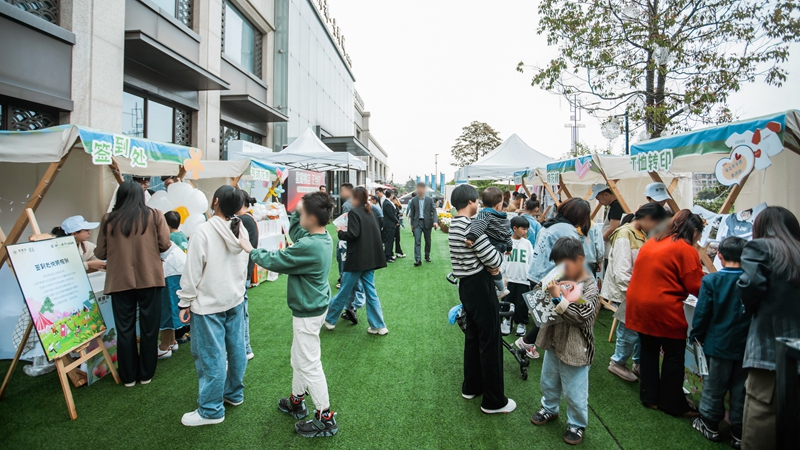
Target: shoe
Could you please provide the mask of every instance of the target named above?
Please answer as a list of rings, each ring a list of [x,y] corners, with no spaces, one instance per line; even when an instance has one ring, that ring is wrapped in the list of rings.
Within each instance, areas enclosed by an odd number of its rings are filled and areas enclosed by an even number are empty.
[[[171,347],[170,348],[173,352],[177,351],[179,349],[179,345],[177,341],[173,341],[173,343]]]
[[[380,335],[382,336],[388,334],[389,330],[385,327],[381,328],[378,328],[368,327],[367,332],[370,334],[376,335]]]
[[[401,253],[397,253],[396,256],[396,258],[405,258],[406,256],[405,254]]]
[[[511,412],[515,410],[517,405],[513,400],[509,398],[507,403],[504,407],[497,409],[492,410],[481,407],[482,412],[486,414],[506,414]]]
[[[391,259],[386,259],[386,262],[389,263],[394,263],[395,261],[395,259],[393,258],[389,258]]]
[[[608,369],[608,371],[622,379],[626,381],[633,382],[638,381],[638,377],[625,366],[616,362],[611,359]]]
[[[692,422],[692,427],[702,433],[704,437],[710,441],[715,442],[721,442],[722,439],[718,430],[714,430],[709,427],[703,419],[702,417],[696,417]]]
[[[298,397],[292,395],[288,398],[280,398],[278,405],[278,409],[292,416],[296,419],[301,419],[307,417],[309,413],[305,405],[304,396]]]
[[[246,354],[246,357],[248,361],[252,360],[254,357],[255,356],[253,352],[250,352]]]
[[[329,330],[333,330],[335,328],[335,324],[331,324],[326,321],[324,323],[325,328],[327,328]]]
[[[172,354],[172,350],[170,349],[164,351],[159,348],[158,350],[158,354],[157,358],[161,360],[171,358]]]
[[[564,441],[571,445],[577,445],[581,443],[583,439],[583,436],[585,429],[584,427],[569,427],[564,435]]]
[[[145,385],[149,384],[152,380],[153,379],[147,379],[149,380],[144,380],[140,382],[141,385]]]
[[[631,371],[638,377],[640,377],[640,364],[636,363],[633,363]]]
[[[189,342],[190,342],[191,338],[190,337],[190,333],[188,332],[184,334],[184,335],[182,338],[177,340],[176,342],[180,344],[185,344]]]
[[[344,319],[351,321],[353,325],[357,325],[358,323],[358,319],[356,314],[356,310],[352,309],[345,309],[341,317]]]
[[[216,419],[211,419],[203,418],[196,410],[191,412],[184,414],[181,420],[181,422],[183,425],[192,427],[206,425],[211,425],[220,423],[224,421],[224,416],[220,418]]]
[[[464,399],[470,400],[476,397],[478,395],[474,394],[465,394],[463,393],[461,394]]]
[[[233,406],[238,406],[242,404],[243,402],[243,400],[238,402],[235,402],[226,398],[223,398],[223,402]]]
[[[521,337],[515,341],[515,347],[521,351],[525,351],[526,356],[530,359],[538,359],[540,356],[536,349],[535,344],[529,344],[525,343],[523,337]]]
[[[338,283],[337,282],[336,287],[337,290],[340,289],[341,285],[342,284]]]
[[[336,413],[330,410],[322,412],[316,411],[312,420],[298,422],[295,425],[296,432],[302,436],[311,438],[312,437],[329,437],[335,435],[338,431],[338,425],[335,420]]]
[[[425,262],[429,262],[428,263],[432,262],[430,258],[431,257],[425,257]]]
[[[733,432],[731,432],[731,447],[735,449],[740,450],[742,446],[742,441],[741,437],[738,437],[733,434]]]
[[[509,295],[510,293],[511,292],[507,289],[502,290],[504,291],[497,291],[497,298],[500,299],[501,299]]]
[[[505,336],[509,335],[511,331],[511,324],[509,319],[505,318],[501,323],[501,333],[504,337]]]
[[[415,267],[423,265],[422,264],[422,262],[418,260],[416,261],[415,261],[414,265]]]
[[[518,336],[525,336],[527,332],[526,327],[524,324],[517,324],[516,330],[515,333]]]
[[[538,425],[543,425],[558,418],[558,413],[551,413],[547,411],[543,406],[538,412],[534,413],[530,420],[533,424]]]
[[[134,382],[126,383],[124,383],[124,386],[127,388],[134,387],[136,383],[135,380]]]

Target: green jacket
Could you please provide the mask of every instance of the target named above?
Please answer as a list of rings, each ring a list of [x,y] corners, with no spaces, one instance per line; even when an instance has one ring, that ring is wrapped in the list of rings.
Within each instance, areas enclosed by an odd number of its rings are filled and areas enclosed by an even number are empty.
[[[258,265],[271,271],[288,275],[287,294],[287,303],[294,317],[316,317],[326,312],[331,296],[331,291],[328,279],[331,264],[332,240],[328,233],[320,234],[309,234],[300,228],[297,220],[292,216],[290,235],[294,239],[294,244],[286,249],[271,251],[260,249],[251,250],[250,256]]]

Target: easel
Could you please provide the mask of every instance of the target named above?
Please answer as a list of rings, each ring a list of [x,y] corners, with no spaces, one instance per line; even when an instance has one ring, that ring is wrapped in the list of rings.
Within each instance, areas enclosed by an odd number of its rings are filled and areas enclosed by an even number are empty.
[[[120,380],[110,355],[102,339],[105,328],[102,328],[93,336],[83,343],[69,350],[66,355],[55,359],[55,364],[71,420],[77,419],[77,413],[68,379],[71,372],[85,362],[102,352],[107,366],[117,384],[119,384]],[[0,398],[1,400],[9,383],[14,370],[21,356],[26,343],[33,328],[33,318],[28,325],[2,384],[0,388]],[[50,234],[42,234],[32,208],[27,208],[25,212],[34,233],[28,240],[33,241],[38,241],[52,239]],[[3,250],[3,257],[7,256],[6,247],[6,237],[0,228],[0,245]],[[76,352],[81,355],[73,361],[67,354]],[[96,343],[97,347],[90,351],[86,351],[92,342]]]

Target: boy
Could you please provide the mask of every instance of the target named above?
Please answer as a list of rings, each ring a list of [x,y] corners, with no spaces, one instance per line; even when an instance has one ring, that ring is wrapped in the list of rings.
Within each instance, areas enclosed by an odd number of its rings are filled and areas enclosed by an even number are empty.
[[[481,197],[484,207],[472,221],[466,240],[470,247],[480,235],[486,235],[491,244],[499,253],[503,254],[510,251],[513,245],[511,239],[511,227],[507,215],[503,210],[503,193],[499,188],[491,187],[485,189]],[[498,273],[492,277],[496,289],[498,298],[503,298],[509,294],[509,290],[505,287],[502,276]]]
[[[295,426],[297,433],[305,437],[332,436],[338,432],[338,425],[335,420],[335,412],[330,410],[328,387],[322,366],[319,333],[324,321],[331,295],[328,279],[331,264],[332,240],[325,227],[330,221],[333,205],[331,197],[326,193],[317,191],[304,195],[301,205],[291,219],[290,236],[295,244],[283,250],[268,251],[261,249],[253,249],[248,241],[239,239],[243,248],[258,265],[268,270],[288,274],[287,303],[293,314],[293,339],[291,351],[291,363],[293,370],[292,393],[289,398],[282,398],[278,403],[278,409],[298,419],[308,416],[304,396],[308,390],[317,409],[311,420],[297,422]]]
[[[593,277],[586,269],[583,244],[575,238],[561,237],[553,247],[549,258],[557,264],[564,263],[564,280],[573,280],[550,284],[547,288],[554,304],[556,313],[564,320],[559,323],[549,323],[542,326],[535,344],[545,350],[540,383],[543,395],[541,409],[530,418],[534,425],[543,425],[557,418],[562,394],[567,401],[567,429],[563,438],[566,443],[576,445],[581,443],[588,423],[588,396],[589,370],[594,354],[594,340],[593,331],[598,301],[598,290]],[[573,303],[566,300],[563,293],[568,286],[582,289],[581,299]]]
[[[451,202],[458,212],[451,222],[448,238],[453,275],[459,279],[459,296],[466,314],[466,326],[464,352],[464,379],[461,389],[463,398],[470,400],[482,394],[481,410],[486,414],[509,413],[515,409],[516,403],[504,396],[499,306],[490,276],[499,274],[502,256],[491,244],[485,235],[479,235],[472,246],[467,246],[466,237],[471,225],[471,217],[476,214],[478,193],[475,188],[469,185],[459,185],[451,193]]]
[[[511,219],[511,226],[513,230],[512,241],[512,249],[503,266],[502,272],[507,280],[510,300],[515,307],[513,322],[517,324],[515,335],[520,336],[526,335],[526,325],[528,321],[528,308],[522,294],[531,290],[527,275],[532,263],[533,248],[527,237],[529,223],[524,217],[518,216]],[[512,319],[506,318],[501,325],[501,334],[506,335],[510,334]]]
[[[165,220],[170,231],[170,240],[178,246],[183,252],[187,251],[189,244],[186,235],[181,231],[179,231],[181,217],[179,213],[175,211],[170,211],[164,214]]]
[[[524,213],[520,216],[525,218],[529,222],[529,227],[527,237],[532,246],[535,245],[537,236],[542,227],[537,219],[540,215],[540,202],[534,198],[524,202]]]
[[[741,448],[743,413],[745,398],[745,383],[748,371],[742,368],[745,348],[750,324],[750,317],[745,314],[737,289],[737,282],[743,271],[741,267],[741,254],[747,241],[738,237],[729,237],[720,242],[718,255],[724,268],[715,273],[708,274],[703,278],[690,334],[690,341],[694,343],[695,339],[703,345],[704,352],[708,359],[708,375],[704,376],[703,392],[699,410],[702,416],[694,419],[692,426],[710,440],[716,442],[722,441],[717,424],[725,417],[724,399],[727,391],[730,391],[730,413],[732,444],[733,448]]]

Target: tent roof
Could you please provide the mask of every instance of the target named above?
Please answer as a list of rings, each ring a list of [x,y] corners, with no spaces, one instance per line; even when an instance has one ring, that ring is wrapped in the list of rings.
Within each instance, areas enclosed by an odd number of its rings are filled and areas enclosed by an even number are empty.
[[[366,170],[366,163],[357,157],[347,152],[334,152],[319,139],[310,127],[303,134],[281,152],[269,154],[263,154],[252,158],[265,163],[285,166],[296,169],[310,170],[319,172],[328,171],[339,171],[351,169],[360,170]]]
[[[456,179],[496,179],[500,178],[507,179],[512,177],[514,173],[522,168],[535,168],[544,167],[555,160],[541,153],[527,145],[517,134],[513,134],[499,146],[471,165],[466,166],[459,170]]]

